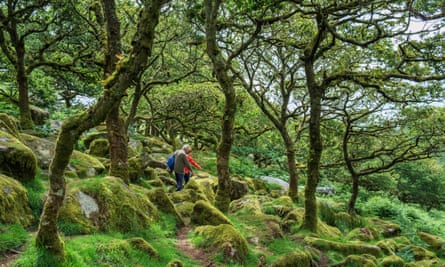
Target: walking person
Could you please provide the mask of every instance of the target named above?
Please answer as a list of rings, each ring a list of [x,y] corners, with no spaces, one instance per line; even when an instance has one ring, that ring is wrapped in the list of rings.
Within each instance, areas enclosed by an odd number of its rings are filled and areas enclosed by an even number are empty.
[[[185,173],[185,169],[186,167],[190,170],[190,174],[188,174],[194,176],[194,173],[192,169],[192,165],[190,163],[187,158],[187,155],[191,149],[190,145],[186,144],[182,148],[175,152],[175,158],[174,169],[177,186],[176,191],[179,191],[183,189],[183,182]]]
[[[188,158],[189,163],[198,169],[200,170],[203,168],[192,158],[191,154],[192,150],[190,147],[190,149],[186,154],[187,160]],[[186,166],[184,170],[184,185],[188,183],[190,179],[191,175],[190,174],[191,169],[190,169]]]

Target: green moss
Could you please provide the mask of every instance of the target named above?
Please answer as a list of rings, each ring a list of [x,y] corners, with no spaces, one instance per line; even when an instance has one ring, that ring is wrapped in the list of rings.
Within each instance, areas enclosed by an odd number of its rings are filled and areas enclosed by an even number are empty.
[[[375,244],[382,250],[382,252],[386,255],[394,255],[397,250],[397,244],[395,240],[393,239],[383,239],[385,240],[381,240]]]
[[[99,138],[94,140],[90,143],[89,150],[89,154],[95,156],[104,157],[108,157],[109,155],[109,143],[108,139],[104,138]]]
[[[202,237],[198,241],[196,245],[199,247],[209,249],[214,249],[218,253],[224,255],[225,258],[233,260],[237,262],[243,262],[248,254],[248,245],[246,239],[232,226],[228,224],[221,224],[217,226],[213,226],[209,225],[197,227],[194,232],[195,235]]]
[[[405,263],[403,259],[395,255],[391,255],[386,257],[381,260],[380,265],[383,267],[404,267]]]
[[[355,240],[368,242],[373,240],[375,239],[372,232],[367,228],[363,227],[361,228],[356,228],[347,233],[346,238],[349,240]]]
[[[209,203],[205,201],[201,200],[200,200],[195,204],[191,218],[192,222],[198,225],[212,225],[227,224],[231,224],[230,220],[220,211]]]
[[[300,227],[304,217],[304,208],[296,208],[287,213],[281,224],[283,231],[290,233],[296,233]]]
[[[0,130],[6,132],[10,134],[19,140],[20,140],[20,137],[18,127],[18,121],[13,117],[12,117],[5,113],[0,113]]]
[[[182,262],[178,259],[174,259],[170,261],[166,266],[167,267],[182,267],[184,266]]]
[[[324,251],[333,250],[343,253],[344,255],[359,254],[370,254],[377,257],[381,256],[381,250],[378,246],[361,243],[354,243],[352,242],[344,243],[333,241],[318,238],[310,237],[306,237],[304,240],[305,243],[312,246]]]
[[[346,258],[344,262],[340,264],[338,264],[339,266],[358,267],[377,267],[377,262],[376,258],[372,255],[366,254],[362,254],[364,255],[350,255]]]
[[[239,215],[247,214],[251,214],[255,215],[256,214],[260,215],[263,214],[261,204],[256,195],[247,195],[231,202],[229,208],[229,213]]]
[[[1,172],[9,176],[13,177],[22,182],[27,182],[32,180],[35,178],[37,171],[37,158],[33,151],[19,140],[12,135],[0,130],[0,172]]]
[[[176,218],[179,225],[183,225],[183,221],[181,217],[176,209],[174,204],[173,203],[167,195],[162,188],[157,188],[147,192],[147,195],[151,202],[155,204],[157,208],[167,214],[171,214]]]
[[[150,255],[150,257],[155,258],[159,258],[159,255],[157,251],[145,240],[143,238],[135,237],[136,238],[131,238],[127,240],[132,246]]]
[[[445,239],[442,238],[438,236],[430,234],[421,231],[417,233],[420,239],[429,245],[430,248],[438,250],[444,248],[445,248]]]
[[[303,251],[301,252],[295,252],[289,253],[282,255],[275,260],[270,266],[273,267],[296,267],[294,266],[303,267],[310,267],[312,266],[311,262],[312,262],[311,254]]]
[[[233,223],[250,242],[255,244],[259,242],[263,244],[267,244],[278,238],[283,238],[284,234],[280,226],[280,218],[276,216],[263,214],[247,214],[243,215],[231,216],[231,220]]]
[[[75,170],[79,177],[82,178],[89,177],[93,177],[103,173],[105,169],[104,165],[96,158],[92,156],[75,150],[72,154],[70,160],[68,168],[71,170]]]
[[[34,217],[32,211],[29,206],[27,192],[25,188],[16,180],[7,176],[0,174],[0,223],[5,224],[20,224],[26,227],[31,226],[34,222]]]
[[[62,206],[60,219],[64,221],[79,222],[82,224],[92,225],[98,230],[104,231],[115,230],[124,232],[135,231],[146,228],[153,222],[158,219],[158,213],[156,207],[152,204],[147,195],[147,190],[141,187],[134,185],[130,185],[130,187],[123,183],[121,179],[114,177],[107,177],[103,178],[92,178],[74,182],[70,184],[67,196],[68,201],[72,200],[72,204]],[[82,192],[93,199],[98,206],[98,211],[90,213],[88,220],[84,210],[80,211],[80,206],[78,192]]]

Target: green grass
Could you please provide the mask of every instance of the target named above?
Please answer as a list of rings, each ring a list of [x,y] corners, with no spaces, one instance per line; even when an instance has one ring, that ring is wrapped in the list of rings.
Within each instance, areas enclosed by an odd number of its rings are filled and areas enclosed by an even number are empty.
[[[18,224],[6,225],[0,224],[0,255],[6,252],[11,249],[16,249],[18,248],[25,243],[28,238],[28,233],[22,226]]]

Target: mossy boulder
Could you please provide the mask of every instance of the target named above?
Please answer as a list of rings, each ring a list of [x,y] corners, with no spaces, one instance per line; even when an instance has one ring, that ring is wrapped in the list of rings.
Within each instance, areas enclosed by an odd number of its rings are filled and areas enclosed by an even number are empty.
[[[300,226],[303,221],[304,215],[304,208],[296,208],[287,213],[287,214],[284,218],[281,223],[281,226],[284,232],[293,233],[294,233],[298,230]]]
[[[89,177],[93,177],[104,172],[106,167],[97,158],[79,151],[74,150],[71,156],[69,163],[67,167],[66,172],[74,172],[78,175],[76,176],[82,178]],[[56,143],[48,140],[27,134],[21,134],[22,139],[25,144],[34,152],[37,157],[38,161],[38,165],[41,169],[46,170],[49,168],[49,165],[53,157]]]
[[[372,255],[366,254],[362,254],[364,255],[351,255],[347,256],[345,260],[341,263],[335,264],[335,266],[354,267],[378,267],[376,258]]]
[[[128,243],[135,248],[148,254],[152,258],[159,258],[159,254],[156,249],[154,249],[152,245],[148,243],[145,239],[138,237],[133,238],[127,239]]]
[[[430,248],[437,250],[444,249],[445,249],[445,239],[435,235],[430,234],[421,231],[417,233],[417,234],[421,240],[428,244]]]
[[[0,113],[0,130],[8,133],[16,138],[20,140],[20,137],[18,127],[18,121],[13,117],[5,113]]]
[[[398,246],[395,240],[393,239],[385,239],[378,241],[376,244],[382,251],[385,255],[393,255],[395,254],[397,250],[397,246]]]
[[[184,267],[183,262],[178,259],[173,259],[171,260],[170,260],[166,266],[167,267]]]
[[[242,198],[245,195],[249,192],[249,188],[247,182],[241,179],[233,179],[231,182],[232,185],[230,194],[231,200],[234,200]]]
[[[205,249],[216,251],[216,253],[221,254],[227,260],[232,260],[239,263],[243,262],[248,254],[248,244],[246,240],[241,233],[236,230],[232,225],[226,224],[221,224],[216,226],[210,225],[197,227],[194,231],[195,235],[200,237],[196,247],[207,248]]]
[[[85,148],[89,148],[91,143],[95,140],[98,139],[106,139],[108,138],[107,133],[106,131],[90,131],[92,132],[88,133],[86,137],[81,140],[83,143]],[[106,130],[105,128],[104,130]]]
[[[239,199],[232,201],[229,206],[229,213],[235,214],[238,215],[246,214],[259,215],[263,214],[262,207],[260,201],[259,201],[257,196],[253,195],[247,195]]]
[[[312,263],[312,258],[310,254],[304,251],[296,251],[298,252],[287,253],[280,256],[269,266],[274,267],[296,267],[294,266],[303,267],[309,267],[313,266]]]
[[[21,182],[27,182],[32,180],[35,178],[37,170],[37,158],[33,151],[18,139],[12,135],[6,132],[0,130],[0,172],[11,177],[15,178]]]
[[[374,245],[370,245],[365,243],[359,242],[351,242],[345,243],[328,240],[319,238],[311,237],[305,237],[304,242],[308,245],[310,245],[324,251],[336,251],[340,252],[345,255],[360,254],[370,254],[376,257],[380,257],[382,254],[381,250],[378,246]]]
[[[264,244],[268,243],[278,238],[285,238],[283,232],[280,226],[280,218],[277,216],[263,214],[259,214],[253,215],[246,214],[237,216],[239,225],[243,230],[244,235],[249,242],[255,245]]]
[[[94,156],[103,157],[108,157],[109,155],[109,151],[110,147],[108,139],[104,138],[99,138],[92,141],[89,146],[89,154]]]
[[[396,255],[385,256],[381,261],[380,264],[383,267],[404,267],[405,263],[403,259],[400,257]]]
[[[399,225],[391,222],[375,218],[370,218],[369,220],[369,224],[373,226],[371,227],[374,228],[376,232],[380,233],[382,236],[386,238],[399,236],[401,232],[401,229]]]
[[[194,203],[200,200],[202,200],[210,203],[210,202],[205,194],[199,190],[197,190],[193,189],[189,186],[183,189],[183,190],[174,192],[169,195],[170,199],[176,204],[184,202],[190,202]]]
[[[289,212],[293,210],[294,208],[292,199],[288,196],[280,196],[282,197],[275,198],[271,198],[265,197],[261,199],[261,204],[264,213],[273,215],[277,215],[283,218],[285,218]]]
[[[103,178],[92,178],[75,181],[70,183],[66,202],[60,209],[59,221],[77,224],[83,226],[85,232],[98,231],[108,231],[115,230],[125,232],[145,229],[153,222],[159,218],[157,209],[149,199],[147,195],[147,190],[139,186],[133,185],[127,186],[121,179],[111,176]]]
[[[215,193],[218,185],[218,181],[216,177],[213,177],[209,175],[204,178],[198,178],[192,177],[192,178],[189,183],[184,187],[188,189],[192,189],[194,188],[198,190],[204,194],[209,202],[213,204],[215,200]],[[200,187],[195,187],[195,182],[199,186]]]
[[[401,248],[399,251],[403,253],[407,253],[411,255],[413,255],[413,257],[415,261],[429,260],[436,260],[437,258],[436,254],[433,252],[423,247],[414,245],[411,245]]]
[[[27,191],[20,182],[10,177],[0,174],[0,224],[20,224],[26,227],[31,226],[34,222],[34,218],[31,210],[29,204],[28,200]]]
[[[212,225],[227,224],[231,224],[230,220],[220,211],[215,207],[209,203],[205,201],[201,200],[198,200],[194,206],[193,211],[191,218],[191,220],[194,224],[199,225]]]
[[[155,188],[157,189],[148,190],[147,195],[151,202],[156,206],[158,210],[163,211],[164,213],[173,215],[177,220],[179,225],[183,225],[184,223],[182,218],[176,209],[175,205],[174,204],[162,188]]]
[[[363,228],[367,223],[365,219],[358,215],[352,215],[346,212],[338,212],[334,214],[333,219],[333,224],[328,223],[340,229],[345,232],[351,230],[355,228]],[[374,238],[378,238],[379,234],[378,232],[373,230],[374,229],[368,229],[368,230],[373,237]]]
[[[374,240],[375,238],[372,233],[371,230],[365,227],[360,227],[362,228],[356,228],[347,233],[346,238],[349,240],[355,240],[367,242]]]

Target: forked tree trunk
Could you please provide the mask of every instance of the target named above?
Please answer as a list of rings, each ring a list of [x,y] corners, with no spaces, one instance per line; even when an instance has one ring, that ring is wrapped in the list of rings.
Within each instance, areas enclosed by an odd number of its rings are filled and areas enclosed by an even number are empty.
[[[96,104],[86,111],[78,115],[73,116],[67,119],[63,124],[57,140],[54,157],[50,166],[49,178],[50,182],[50,187],[40,220],[36,241],[38,248],[45,250],[53,256],[59,258],[62,262],[65,258],[64,246],[57,228],[57,220],[60,206],[62,205],[66,191],[66,183],[63,175],[75,145],[80,135],[85,131],[102,123],[108,114],[111,107],[118,104],[121,99],[125,94],[126,89],[133,84],[133,80],[137,78],[139,74],[143,70],[149,56],[151,56],[155,29],[158,23],[161,6],[169,0],[145,0],[143,8],[139,17],[138,27],[132,42],[133,50],[129,56],[129,58],[121,63],[121,68],[112,75],[106,82],[106,87],[110,90],[105,90],[103,96],[99,98]]]
[[[229,169],[229,161],[230,153],[233,142],[233,131],[236,109],[236,93],[232,81],[228,73],[229,69],[217,44],[216,36],[217,30],[217,18],[221,1],[205,0],[204,3],[205,7],[206,21],[205,25],[206,33],[207,53],[213,64],[213,69],[216,76],[225,96],[225,103],[224,112],[222,120],[222,133],[218,149],[217,169],[218,173],[218,188],[215,201],[215,206],[219,209],[224,212],[228,211],[231,198],[231,181]]]

